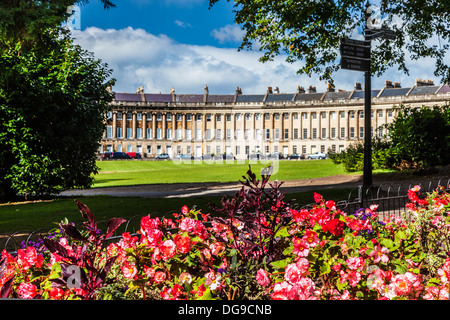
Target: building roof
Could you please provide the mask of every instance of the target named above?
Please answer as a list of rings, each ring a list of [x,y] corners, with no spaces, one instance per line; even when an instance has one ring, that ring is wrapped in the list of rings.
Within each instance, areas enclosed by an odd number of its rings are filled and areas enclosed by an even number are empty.
[[[352,94],[350,98],[351,99],[355,99],[357,98],[364,99],[365,95],[365,91],[363,90],[355,90]],[[375,90],[371,90],[371,96],[372,98],[377,96],[381,90],[379,89]]]
[[[263,102],[264,100],[265,95],[237,95],[236,103],[237,102]]]
[[[324,93],[297,93],[295,97],[295,101],[306,101],[319,100],[322,98],[323,94]]]
[[[288,94],[282,93],[280,94],[268,94],[265,101],[268,102],[289,101],[293,101],[294,95],[296,94]]]
[[[207,100],[208,103],[230,103],[234,102],[234,95],[208,95]]]
[[[380,97],[384,97],[401,96],[405,96],[411,89],[411,87],[407,87],[405,88],[386,88],[377,96]]]
[[[239,92],[235,95],[217,95],[209,94],[205,89],[206,94],[161,94],[143,93],[143,86],[138,93],[115,93],[115,101],[129,102],[182,103],[231,103],[235,102],[240,103],[249,103],[254,102],[258,103],[269,102],[312,101],[328,101],[352,99],[363,99],[365,94],[365,90],[341,91],[334,91],[303,93],[299,92],[295,93],[246,94],[244,95]],[[428,95],[450,93],[450,87],[448,84],[442,85],[434,85],[432,81],[424,81],[416,79],[415,85],[411,87],[387,86],[381,89],[375,89],[371,90],[371,98],[380,97],[378,98],[423,95]],[[390,81],[385,82],[390,83]]]
[[[325,101],[330,100],[334,100],[349,99],[352,92],[326,92],[326,93],[323,99]]]

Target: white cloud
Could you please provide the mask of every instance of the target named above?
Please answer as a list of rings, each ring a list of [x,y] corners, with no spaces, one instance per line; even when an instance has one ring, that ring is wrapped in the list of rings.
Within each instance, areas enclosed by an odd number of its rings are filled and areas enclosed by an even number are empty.
[[[179,20],[175,20],[174,23],[178,26],[182,28],[190,28],[193,26],[189,23],[187,23]]]
[[[227,25],[225,26],[211,31],[211,35],[221,43],[230,42],[241,42],[244,35],[244,31],[237,25]]]
[[[272,62],[262,63],[258,61],[261,53],[257,51],[238,51],[234,49],[182,44],[174,41],[165,35],[153,35],[141,29],[134,29],[130,27],[119,30],[111,29],[105,30],[93,27],[82,31],[74,29],[73,34],[77,42],[85,49],[94,53],[114,70],[113,77],[117,79],[114,90],[118,92],[133,92],[143,84],[145,92],[154,93],[168,93],[172,87],[179,93],[203,93],[204,84],[208,84],[211,94],[233,94],[237,85],[241,87],[244,94],[264,94],[268,86],[279,87],[281,92],[295,92],[299,84],[306,88],[310,85],[316,86],[318,91],[325,91],[326,83],[318,80],[318,76],[309,77],[295,74],[300,64],[290,64],[285,62],[283,56],[276,57]],[[436,84],[438,79],[432,78],[430,70],[435,70],[427,59],[418,63],[414,63],[410,66],[411,76],[406,76],[395,70],[388,71],[382,78],[372,78],[372,88],[381,88],[384,84],[384,80],[401,81],[403,86],[413,85],[415,78],[434,79]],[[344,70],[339,70],[335,76],[335,84],[337,88],[352,90],[355,82],[364,82],[364,74],[360,72]]]

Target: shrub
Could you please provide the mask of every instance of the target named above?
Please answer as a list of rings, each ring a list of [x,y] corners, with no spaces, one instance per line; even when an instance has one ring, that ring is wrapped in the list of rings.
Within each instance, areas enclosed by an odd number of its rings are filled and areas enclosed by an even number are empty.
[[[295,209],[291,203],[283,202],[283,194],[276,183],[269,184],[269,174],[262,177],[260,182],[250,170],[244,178],[242,189],[232,197],[224,197],[220,206],[212,206],[221,215],[217,217],[184,207],[171,218],[142,217],[140,230],[136,236],[124,232],[120,241],[102,248],[103,240],[113,233],[122,220],[112,219],[106,235],[99,235],[93,214],[83,204],[77,203],[87,221],[82,232],[67,224],[62,225],[66,235],[56,240],[44,240],[45,247],[21,249],[15,257],[3,251],[0,266],[1,297],[64,299],[308,299],[448,299],[448,286],[450,262],[449,225],[450,195],[440,189],[431,194],[421,194],[418,185],[409,191],[408,211],[413,219],[391,216],[389,220],[380,221],[376,212],[376,205],[350,213],[337,209],[334,201],[324,199],[320,194],[314,193],[315,205],[308,209]],[[74,279],[68,270],[74,266],[80,267],[78,288],[69,281]]]

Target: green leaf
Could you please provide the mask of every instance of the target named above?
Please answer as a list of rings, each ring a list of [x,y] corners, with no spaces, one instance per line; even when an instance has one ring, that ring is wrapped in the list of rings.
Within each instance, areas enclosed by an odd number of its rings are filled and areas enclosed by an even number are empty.
[[[384,238],[380,240],[380,244],[385,247],[391,251],[393,248],[394,243],[393,242],[391,239]]]
[[[330,265],[328,263],[324,263],[320,266],[320,270],[321,274],[328,274],[331,270]]]
[[[277,270],[286,268],[286,266],[287,266],[289,262],[288,259],[283,259],[285,260],[280,260],[271,262],[270,265],[276,269],[277,269]]]

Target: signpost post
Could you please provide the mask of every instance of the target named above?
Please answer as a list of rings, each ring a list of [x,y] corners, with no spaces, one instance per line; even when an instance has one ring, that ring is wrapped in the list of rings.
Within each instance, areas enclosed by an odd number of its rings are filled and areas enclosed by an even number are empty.
[[[371,72],[370,68],[371,60],[371,40],[381,37],[386,39],[395,40],[395,35],[394,31],[385,28],[377,27],[370,20],[372,9],[367,1],[365,14],[366,24],[364,32],[365,36],[364,41],[346,38],[342,38],[340,47],[341,59],[341,68],[349,70],[364,72],[365,76],[365,83],[364,88],[365,92],[364,119],[364,157],[363,180],[363,187],[367,189],[372,185],[372,157],[371,134]]]

